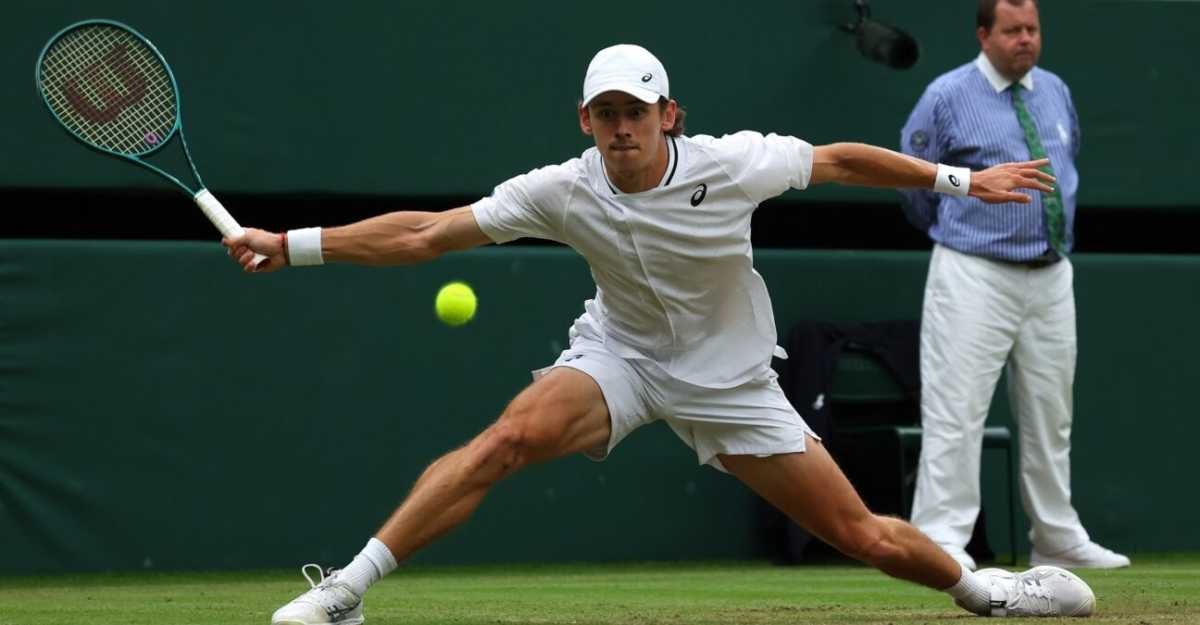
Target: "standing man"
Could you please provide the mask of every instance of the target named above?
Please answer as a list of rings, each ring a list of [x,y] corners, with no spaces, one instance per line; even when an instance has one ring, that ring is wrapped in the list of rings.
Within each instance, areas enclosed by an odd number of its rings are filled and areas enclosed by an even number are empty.
[[[640,46],[618,45],[599,51],[588,67],[578,114],[580,129],[597,143],[578,158],[512,178],[475,204],[440,213],[395,212],[339,228],[309,228],[277,234],[252,229],[225,244],[243,268],[270,271],[289,265],[314,265],[329,261],[376,265],[412,265],[457,250],[529,236],[559,241],[581,253],[589,263],[598,291],[571,328],[569,347],[503,410],[498,420],[466,445],[433,461],[389,519],[347,567],[313,582],[313,588],[274,612],[274,625],[361,624],[362,598],[368,587],[418,550],[465,521],[495,483],[523,467],[577,452],[602,460],[635,428],[661,418],[697,453],[699,462],[731,473],[816,536],[889,574],[949,593],[962,607],[981,615],[1089,615],[1094,608],[1094,593],[1081,579],[1059,568],[1041,567],[1019,575],[999,570],[970,573],[906,522],[871,514],[817,439],[784,396],[769,365],[777,336],[765,284],[752,267],[749,219],[760,202],[790,189],[826,182],[875,186],[933,188],[994,202],[1030,201],[1017,187],[1049,191],[1053,178],[1037,170],[1045,161],[999,165],[980,172],[954,171],[918,159],[863,144],[812,145],[792,137],[744,132],[719,138],[683,136],[683,114],[669,95],[667,73],[656,57]],[[270,258],[265,267],[253,265],[255,251]]]
[[[977,59],[937,78],[927,89],[901,132],[902,150],[921,158],[977,169],[1005,161],[1050,158],[1045,171],[1058,178],[1054,190],[1033,195],[1033,202],[989,206],[975,198],[937,195],[925,190],[905,190],[908,218],[935,242],[926,284],[921,329],[921,356],[923,441],[912,515],[913,523],[968,569],[976,565],[965,549],[980,508],[980,457],[984,423],[1001,370],[1007,365],[1009,394],[1020,432],[1022,502],[1031,521],[1032,565],[1049,564],[1064,567],[1109,568],[1129,566],[1130,560],[1091,541],[1071,503],[1069,455],[1076,339],[1073,267],[1067,255],[1071,248],[1078,182],[1075,160],[1079,150],[1078,121],[1068,88],[1059,77],[1036,66],[1042,46],[1037,0],[979,0],[976,34],[982,50]]]

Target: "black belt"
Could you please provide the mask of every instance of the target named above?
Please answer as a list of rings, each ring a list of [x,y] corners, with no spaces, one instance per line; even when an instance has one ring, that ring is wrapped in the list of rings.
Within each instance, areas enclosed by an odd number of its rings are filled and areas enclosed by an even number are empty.
[[[1039,256],[1025,260],[995,259],[1001,262],[1007,264],[1019,266],[1031,269],[1038,269],[1047,267],[1056,264],[1064,258],[1052,249],[1048,249]]]

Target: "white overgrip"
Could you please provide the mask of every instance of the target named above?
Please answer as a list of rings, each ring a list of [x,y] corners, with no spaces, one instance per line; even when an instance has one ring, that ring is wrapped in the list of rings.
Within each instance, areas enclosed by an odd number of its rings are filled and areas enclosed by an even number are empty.
[[[206,189],[202,189],[192,198],[206,216],[225,237],[239,237],[244,234],[244,230],[236,221],[211,192]],[[254,257],[254,264],[257,268],[267,257],[256,253]]]

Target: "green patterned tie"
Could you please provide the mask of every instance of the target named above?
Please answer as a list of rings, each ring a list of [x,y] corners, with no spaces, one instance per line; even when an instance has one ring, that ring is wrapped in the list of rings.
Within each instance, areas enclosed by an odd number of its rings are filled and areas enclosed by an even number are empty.
[[[1061,255],[1065,255],[1064,217],[1062,201],[1057,182],[1052,193],[1042,193],[1042,202],[1045,216],[1047,240],[1052,249]],[[1024,102],[1022,95],[1023,88],[1020,83],[1014,83],[1011,87],[1012,101],[1016,114],[1025,136],[1032,160],[1046,158],[1046,153],[1040,140],[1035,124]],[[1049,164],[1040,169],[1053,176],[1053,169]]]

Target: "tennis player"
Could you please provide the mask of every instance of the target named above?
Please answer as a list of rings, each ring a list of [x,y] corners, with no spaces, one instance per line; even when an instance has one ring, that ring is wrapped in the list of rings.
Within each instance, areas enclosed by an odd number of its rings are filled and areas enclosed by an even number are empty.
[[[998,203],[1030,201],[1019,189],[1049,191],[1054,178],[1037,170],[1045,161],[1004,164],[976,172],[938,165],[869,145],[844,143],[815,147],[797,138],[745,131],[723,137],[683,136],[684,113],[670,97],[668,75],[656,56],[636,45],[617,45],[598,51],[587,69],[578,117],[581,130],[597,143],[577,158],[511,178],[475,204],[443,212],[394,212],[342,227],[301,229],[279,234],[253,229],[224,243],[246,271],[276,271],[286,266],[344,262],[371,265],[404,265],[426,261],[448,252],[530,236],[568,244],[587,259],[598,288],[569,332],[570,346],[503,410],[498,420],[463,447],[443,455],[425,470],[400,506],[346,567],[309,581],[313,587],[273,613],[274,625],[361,624],[362,598],[369,587],[418,550],[467,520],[493,484],[526,466],[579,452],[601,461],[634,429],[661,418],[708,464],[732,474],[823,541],[889,575],[946,592],[963,608],[980,615],[1090,615],[1095,595],[1079,577],[1059,568],[1041,567],[1019,574],[992,568],[972,573],[904,521],[872,514],[783,393],[769,364],[773,354],[780,354],[768,291],[752,263],[750,219],[759,202],[787,191],[830,182],[874,187],[921,188]],[[253,264],[255,251],[270,258],[265,267]]]

